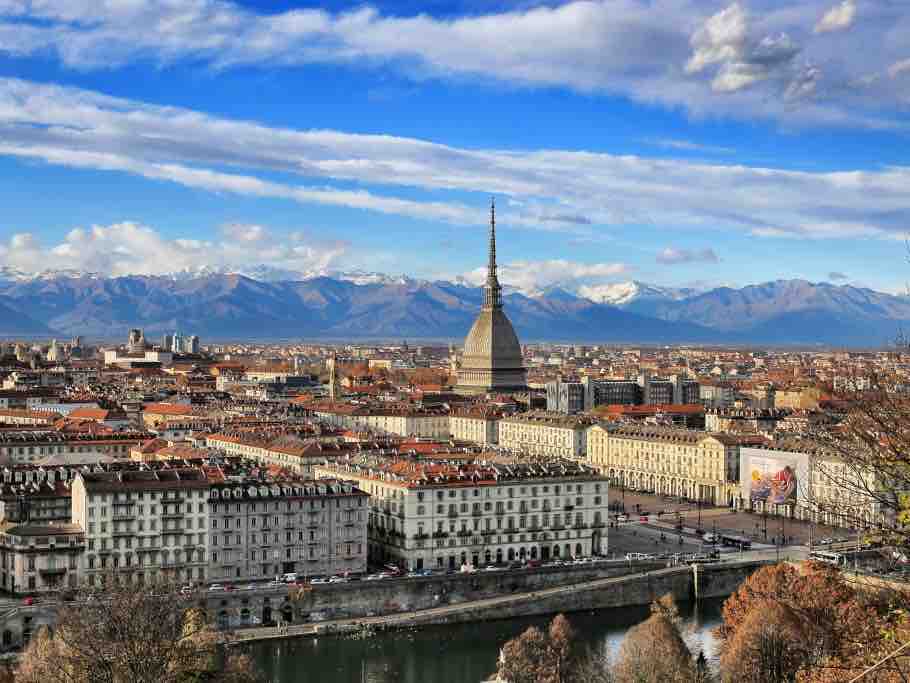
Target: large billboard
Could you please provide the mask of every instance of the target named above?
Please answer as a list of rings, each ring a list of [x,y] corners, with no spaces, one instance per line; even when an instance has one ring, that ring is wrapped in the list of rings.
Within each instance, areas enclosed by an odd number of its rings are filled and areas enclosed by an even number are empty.
[[[747,468],[749,476],[749,495],[751,503],[762,502],[768,505],[792,505],[796,503],[798,486],[797,467],[796,458],[790,463],[781,458],[773,458],[754,456],[749,456]]]

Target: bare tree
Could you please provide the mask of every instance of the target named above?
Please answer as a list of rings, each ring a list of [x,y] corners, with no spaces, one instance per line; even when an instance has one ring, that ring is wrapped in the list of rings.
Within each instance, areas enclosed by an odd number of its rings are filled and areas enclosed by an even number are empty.
[[[15,680],[25,683],[46,683],[51,680],[66,683],[181,683],[187,681],[215,680],[233,683],[251,683],[258,680],[248,658],[228,655],[220,646],[218,635],[208,622],[198,600],[181,594],[168,585],[148,585],[126,584],[109,577],[100,591],[84,591],[59,610],[57,623],[52,629],[40,629],[23,653]]]

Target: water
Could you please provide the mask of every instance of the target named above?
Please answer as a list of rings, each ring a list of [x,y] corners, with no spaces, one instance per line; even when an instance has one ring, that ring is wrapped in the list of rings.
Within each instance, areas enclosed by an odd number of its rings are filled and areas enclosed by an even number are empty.
[[[332,637],[259,643],[249,646],[249,652],[269,683],[438,683],[478,683],[486,679],[494,670],[501,645],[531,625],[545,627],[550,617],[535,617],[461,625],[430,627],[411,632],[392,632],[361,640]],[[648,607],[604,610],[570,614],[569,618],[583,640],[594,646],[603,645],[615,654],[627,629],[648,616]],[[720,622],[721,599],[699,603],[697,612],[691,605],[679,605],[685,620],[685,638],[694,654],[703,649],[710,662],[714,659],[715,645],[711,632]]]

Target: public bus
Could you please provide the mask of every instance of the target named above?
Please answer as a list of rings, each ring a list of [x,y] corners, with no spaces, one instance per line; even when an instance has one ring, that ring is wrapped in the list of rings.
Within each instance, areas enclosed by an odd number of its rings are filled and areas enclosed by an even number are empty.
[[[838,566],[846,566],[846,558],[843,554],[826,551],[813,551],[809,553],[808,558],[810,560],[821,562]]]
[[[751,549],[752,543],[751,539],[740,536],[728,534],[720,534],[720,540],[721,544],[728,547],[734,547],[744,549]]]

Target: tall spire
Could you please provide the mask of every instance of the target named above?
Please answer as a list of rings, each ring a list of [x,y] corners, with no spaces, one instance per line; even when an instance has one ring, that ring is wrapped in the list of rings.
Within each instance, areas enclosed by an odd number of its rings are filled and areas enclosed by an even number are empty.
[[[496,255],[495,232],[495,198],[491,198],[490,221],[489,249],[488,264],[488,277],[496,277]]]
[[[490,220],[489,248],[488,263],[488,274],[486,284],[484,290],[484,307],[501,307],[501,287],[498,281],[497,273],[495,231],[495,198],[491,199]]]

